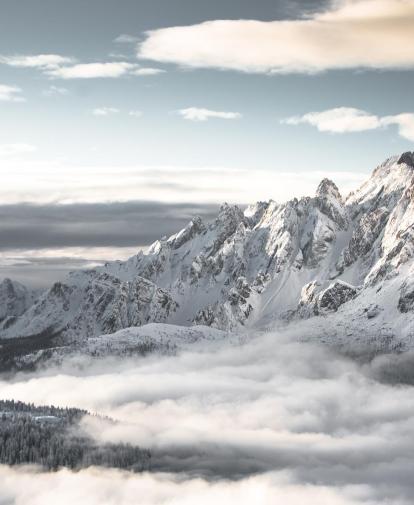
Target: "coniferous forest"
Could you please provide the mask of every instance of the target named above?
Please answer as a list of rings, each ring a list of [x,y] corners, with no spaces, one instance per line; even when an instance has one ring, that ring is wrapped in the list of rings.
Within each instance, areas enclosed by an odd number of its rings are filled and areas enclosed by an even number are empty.
[[[86,415],[91,415],[84,410],[69,408],[59,408],[51,406],[40,407],[15,401],[0,401],[0,463],[9,465],[32,464],[37,464],[48,470],[56,470],[62,467],[77,469],[93,466],[113,467],[135,471],[146,470],[150,468],[150,454],[148,450],[127,444],[109,444],[99,445],[82,431],[79,426],[79,421]]]

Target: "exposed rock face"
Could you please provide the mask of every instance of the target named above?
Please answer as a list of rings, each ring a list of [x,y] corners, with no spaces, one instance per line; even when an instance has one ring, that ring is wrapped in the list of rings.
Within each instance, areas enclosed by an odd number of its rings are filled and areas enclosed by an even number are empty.
[[[410,277],[412,278],[406,280],[403,284],[401,288],[401,293],[398,302],[398,308],[402,313],[406,313],[414,310],[414,278]]]
[[[301,317],[309,317],[313,315],[317,314],[317,303],[318,299],[317,296],[321,289],[321,284],[317,281],[312,281],[302,287],[298,308],[298,312]]]
[[[373,245],[383,230],[387,221],[389,214],[389,210],[385,207],[379,207],[368,213],[363,215],[356,225],[350,241],[348,245],[344,250],[338,263],[338,269],[344,269],[344,267],[349,266],[359,258],[364,256],[369,253]]]
[[[38,292],[29,289],[25,286],[17,282],[6,278],[0,284],[0,321],[4,320],[7,317],[14,317],[22,315],[33,303],[38,293]]]
[[[384,307],[374,305],[380,297],[401,316],[411,310],[411,288],[403,283],[414,262],[414,187],[413,152],[390,158],[375,169],[371,177],[344,200],[333,182],[325,178],[320,184],[314,197],[295,198],[280,205],[273,201],[256,203],[244,212],[236,205],[223,204],[214,222],[204,224],[200,218],[195,218],[182,230],[173,236],[156,241],[146,253],[141,252],[124,262],[113,262],[91,271],[76,272],[37,298],[35,305],[20,303],[21,297],[16,295],[16,303],[3,302],[3,317],[10,316],[0,327],[0,338],[39,334],[46,331],[58,332],[66,338],[80,339],[150,322],[164,322],[182,325],[203,324],[223,329],[234,329],[242,327],[267,327],[277,320],[288,317],[307,317],[350,310],[359,311],[357,300],[363,300],[361,312],[364,321],[375,322],[385,316]]]
[[[309,317],[314,315],[337,311],[341,305],[354,298],[358,292],[357,288],[345,282],[339,280],[331,283],[325,289],[318,281],[313,281],[305,285],[302,289],[298,307],[298,312],[301,317]]]
[[[337,311],[339,307],[356,296],[357,290],[355,287],[342,281],[335,281],[320,293],[317,298],[316,308],[318,313],[323,313],[331,311]]]

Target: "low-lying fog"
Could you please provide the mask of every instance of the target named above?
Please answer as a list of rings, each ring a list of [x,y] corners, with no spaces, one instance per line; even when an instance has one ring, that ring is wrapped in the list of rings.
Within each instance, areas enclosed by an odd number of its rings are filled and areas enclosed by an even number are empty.
[[[153,453],[153,473],[140,475],[118,471],[93,468],[76,472],[65,470],[50,474],[27,468],[0,467],[0,504],[83,504],[87,505],[160,504],[296,504],[313,503],[318,505],[379,504],[406,505],[414,503],[414,388],[409,384],[414,374],[412,355],[378,357],[369,363],[361,364],[336,354],[327,347],[294,342],[291,335],[268,334],[259,336],[244,344],[213,345],[203,352],[184,352],[176,356],[97,360],[89,362],[84,359],[67,363],[62,367],[0,381],[0,398],[43,404],[80,407],[119,420],[117,424],[91,418],[84,422],[85,429],[98,440],[104,442],[128,442],[150,448]]]

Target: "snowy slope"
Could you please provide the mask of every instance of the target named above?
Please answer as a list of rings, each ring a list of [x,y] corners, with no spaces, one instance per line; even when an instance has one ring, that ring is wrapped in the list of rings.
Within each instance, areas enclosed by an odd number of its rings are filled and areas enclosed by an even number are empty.
[[[406,153],[387,159],[361,187],[344,199],[332,181],[324,178],[313,197],[294,199],[282,204],[273,201],[256,203],[243,212],[236,206],[224,204],[215,220],[206,224],[197,216],[182,230],[169,238],[156,241],[146,253],[141,252],[124,262],[112,262],[94,270],[74,272],[62,283],[57,283],[11,324],[0,330],[0,336],[9,338],[47,333],[58,335],[63,339],[81,340],[152,322],[190,326],[197,324],[228,330],[247,328],[262,329],[311,318],[315,326],[342,328],[342,336],[366,331],[372,334],[400,337],[408,344],[413,336],[414,284],[414,153]]]

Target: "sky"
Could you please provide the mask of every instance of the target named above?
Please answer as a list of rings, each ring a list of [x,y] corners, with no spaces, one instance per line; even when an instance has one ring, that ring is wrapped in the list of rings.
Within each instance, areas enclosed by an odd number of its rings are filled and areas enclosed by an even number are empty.
[[[414,149],[414,110],[412,87],[414,72],[414,0],[343,0],[331,1],[239,0],[213,1],[189,0],[37,0],[0,0],[0,165],[2,173],[0,192],[0,277],[10,276],[32,284],[46,284],[73,268],[103,260],[126,257],[161,236],[175,232],[190,219],[192,210],[211,220],[221,201],[243,204],[272,198],[278,201],[313,194],[321,178],[331,177],[345,194],[359,184],[380,163],[393,154]]]

